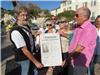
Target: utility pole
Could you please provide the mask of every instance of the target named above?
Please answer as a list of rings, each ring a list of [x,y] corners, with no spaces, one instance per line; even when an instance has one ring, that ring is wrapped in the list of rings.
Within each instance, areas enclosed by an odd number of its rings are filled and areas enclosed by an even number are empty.
[[[16,0],[12,0],[12,3],[15,8],[17,5],[17,4]]]

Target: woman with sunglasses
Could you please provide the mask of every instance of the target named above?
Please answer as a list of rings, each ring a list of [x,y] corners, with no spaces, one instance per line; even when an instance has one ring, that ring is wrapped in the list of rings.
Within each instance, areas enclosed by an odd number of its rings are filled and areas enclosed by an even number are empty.
[[[47,30],[45,30],[45,33],[55,33],[56,31],[53,27],[52,22],[51,21],[47,21],[46,26],[47,24]]]
[[[56,29],[53,27],[51,20],[49,20],[46,22],[46,29],[43,30],[42,28],[42,31],[40,29],[38,33],[38,35],[41,35],[41,34],[46,34],[46,33],[56,33]],[[53,75],[53,67],[50,66],[50,67],[44,67],[44,68],[38,70],[38,75],[48,75],[48,74],[52,74]],[[38,42],[38,44],[40,43]],[[37,37],[39,37],[37,36]],[[38,38],[39,39],[39,38]]]
[[[66,18],[65,17],[61,17],[61,20],[59,24],[60,30],[59,28],[58,32],[60,35],[61,41],[62,53],[63,61],[62,65],[63,69],[62,67],[63,71],[60,73],[63,75],[67,75],[67,67],[69,67],[64,65],[65,61],[65,60],[68,56],[68,53],[69,41],[70,27],[69,26]]]

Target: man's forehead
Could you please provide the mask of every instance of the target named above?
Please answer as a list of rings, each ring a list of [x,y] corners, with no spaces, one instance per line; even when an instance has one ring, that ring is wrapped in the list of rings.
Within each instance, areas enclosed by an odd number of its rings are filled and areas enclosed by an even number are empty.
[[[56,17],[54,16],[52,16],[51,19],[56,19]]]
[[[82,14],[86,13],[87,10],[88,12],[88,8],[82,7],[80,9],[79,7],[76,11],[76,13],[82,13]]]
[[[19,14],[28,14],[28,12],[27,11],[23,11]]]
[[[74,12],[77,14],[80,14],[84,12],[82,9],[78,9]]]

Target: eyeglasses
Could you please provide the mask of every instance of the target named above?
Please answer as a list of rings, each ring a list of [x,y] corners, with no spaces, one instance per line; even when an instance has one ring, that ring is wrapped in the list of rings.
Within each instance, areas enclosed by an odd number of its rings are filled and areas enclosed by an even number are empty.
[[[66,21],[62,21],[59,23],[66,23]]]
[[[79,17],[79,14],[75,14],[76,17]]]
[[[20,14],[20,16],[28,16],[28,14]]]

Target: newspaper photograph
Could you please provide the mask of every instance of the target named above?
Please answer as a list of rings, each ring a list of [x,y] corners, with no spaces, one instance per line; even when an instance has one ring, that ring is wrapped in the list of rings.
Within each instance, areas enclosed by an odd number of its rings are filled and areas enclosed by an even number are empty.
[[[41,53],[41,59],[42,63],[45,67],[48,66],[58,66],[62,64],[62,57],[61,48],[60,39],[60,35],[57,33],[48,33],[40,35],[40,39]]]

